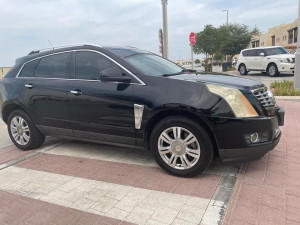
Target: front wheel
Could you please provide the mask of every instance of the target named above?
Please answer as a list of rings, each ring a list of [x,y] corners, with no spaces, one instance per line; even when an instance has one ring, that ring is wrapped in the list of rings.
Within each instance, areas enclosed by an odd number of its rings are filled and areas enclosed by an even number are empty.
[[[154,128],[151,134],[150,141],[150,147],[153,153],[155,159],[158,165],[170,173],[177,176],[193,176],[201,172],[205,171],[210,164],[213,158],[213,146],[210,138],[205,129],[204,129],[194,121],[183,117],[169,117],[159,122]]]
[[[269,76],[273,77],[278,75],[279,74],[278,69],[276,65],[277,64],[270,64],[267,69],[267,72]]]
[[[19,149],[24,150],[29,150],[37,148],[42,145],[45,139],[45,137],[37,128],[34,123],[31,119],[24,111],[20,110],[15,110],[9,115],[7,125],[9,134],[12,141]]]

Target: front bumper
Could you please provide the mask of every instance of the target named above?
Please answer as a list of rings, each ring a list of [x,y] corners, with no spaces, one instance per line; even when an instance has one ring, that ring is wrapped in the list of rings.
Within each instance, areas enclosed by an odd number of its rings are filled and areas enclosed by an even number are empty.
[[[275,148],[279,141],[281,136],[281,132],[278,126],[282,126],[284,123],[284,108],[281,107],[276,116],[269,117],[247,118],[225,119],[222,122],[218,121],[215,125],[213,132],[216,140],[219,151],[219,155],[222,162],[238,162],[238,163],[250,161],[263,157],[267,152]],[[249,139],[250,135],[254,133],[262,134],[259,142],[251,142]]]
[[[295,68],[295,64],[293,63],[279,63],[278,66],[278,71],[281,72],[294,72]]]
[[[249,147],[244,148],[232,149],[219,149],[219,151],[220,157],[222,162],[227,163],[233,163],[231,162],[240,163],[252,161],[258,159],[262,157],[268,152],[274,149],[278,143],[280,139],[281,135],[281,131],[278,129],[277,133],[277,137],[273,140],[269,142]]]

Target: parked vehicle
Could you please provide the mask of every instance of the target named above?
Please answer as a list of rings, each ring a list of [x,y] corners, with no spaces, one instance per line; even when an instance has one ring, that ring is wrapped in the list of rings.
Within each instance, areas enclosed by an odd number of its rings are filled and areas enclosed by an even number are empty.
[[[279,107],[270,91],[258,81],[230,76],[192,74],[175,64],[150,52],[128,47],[102,47],[91,45],[80,45],[44,51],[34,51],[24,57],[17,59],[15,65],[0,82],[0,115],[7,125],[9,134],[13,143],[22,150],[29,150],[41,146],[46,136],[56,136],[64,138],[151,150],[157,163],[164,169],[173,174],[180,176],[192,176],[205,170],[210,164],[214,156],[219,155],[223,162],[242,162],[259,158],[276,146],[279,141],[281,134],[279,127],[284,124],[284,109]]]
[[[289,53],[285,48],[278,46],[272,46],[270,47],[261,47],[242,50],[239,56],[236,69],[237,68],[241,75],[246,75],[250,71],[257,71],[266,72],[270,76],[275,76],[282,72],[287,72],[294,73],[295,67],[295,55]]]

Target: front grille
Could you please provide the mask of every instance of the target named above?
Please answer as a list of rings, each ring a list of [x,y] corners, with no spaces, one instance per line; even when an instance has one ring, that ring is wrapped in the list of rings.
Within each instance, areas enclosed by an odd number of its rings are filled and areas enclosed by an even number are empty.
[[[259,101],[264,107],[270,107],[275,105],[275,100],[271,93],[268,90],[266,86],[260,88],[252,90],[252,92]]]

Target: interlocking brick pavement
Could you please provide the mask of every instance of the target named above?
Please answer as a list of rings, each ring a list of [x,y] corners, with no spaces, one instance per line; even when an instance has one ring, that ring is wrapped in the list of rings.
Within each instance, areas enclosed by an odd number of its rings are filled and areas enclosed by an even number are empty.
[[[182,178],[171,176],[158,167],[149,152],[78,142],[68,142],[52,148],[48,151],[41,153],[7,168],[0,170],[0,224],[132,224],[197,224],[217,224],[218,219],[212,217],[220,217],[227,211],[223,224],[300,224],[300,217],[298,213],[300,209],[300,142],[300,103],[289,101],[277,101],[286,108],[286,118],[285,125],[282,129],[282,138],[277,147],[260,160],[243,165],[241,170],[231,198],[229,207],[226,211],[226,196],[224,197],[226,182],[222,184],[228,167],[219,163],[215,160],[213,164],[205,173],[194,178]],[[0,136],[0,164],[30,152],[19,151],[7,141],[7,135],[2,127],[2,132]],[[220,211],[212,211],[210,207],[219,207]],[[227,176],[227,182],[235,177]],[[55,140],[47,144],[55,143]],[[227,192],[233,189],[230,187]],[[1,140],[5,140],[3,145]]]
[[[246,164],[242,168],[236,184],[235,189],[230,201],[229,208],[226,213],[225,219],[223,225],[242,224],[272,224],[276,225],[287,224],[300,224],[300,218],[299,214],[300,206],[300,102],[286,101],[277,101],[279,105],[284,106],[286,111],[285,124],[282,128],[282,136],[280,142],[276,148],[260,160]]]

